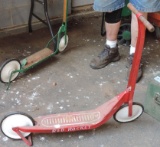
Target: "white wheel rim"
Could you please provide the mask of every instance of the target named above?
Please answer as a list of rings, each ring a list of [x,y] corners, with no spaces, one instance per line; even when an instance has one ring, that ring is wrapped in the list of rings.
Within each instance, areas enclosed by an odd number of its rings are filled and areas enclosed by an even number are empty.
[[[4,82],[9,82],[10,77],[12,72],[16,70],[19,70],[20,68],[20,63],[18,61],[14,60],[13,60],[9,62],[3,67],[3,69],[1,71],[1,80]],[[17,73],[12,74],[11,81],[12,81],[18,76],[19,72],[15,72]]]
[[[6,136],[11,138],[14,139],[21,139],[21,137],[14,131],[11,129],[14,127],[30,126],[33,126],[33,123],[31,119],[24,115],[20,114],[13,114],[15,115],[11,115],[5,118],[2,123],[1,127],[3,132]],[[30,133],[31,132],[21,132],[24,137],[27,137]]]
[[[60,39],[59,47],[59,51],[61,52],[64,51],[68,44],[68,35],[64,36]],[[66,37],[66,42],[65,40]]]
[[[117,112],[116,115],[116,119],[120,122],[129,122],[134,120],[139,117],[142,113],[143,112],[143,108],[139,105],[133,105],[132,108],[133,108],[132,111],[132,116],[129,117],[128,114],[128,110],[129,112],[128,107],[129,106],[124,107]]]

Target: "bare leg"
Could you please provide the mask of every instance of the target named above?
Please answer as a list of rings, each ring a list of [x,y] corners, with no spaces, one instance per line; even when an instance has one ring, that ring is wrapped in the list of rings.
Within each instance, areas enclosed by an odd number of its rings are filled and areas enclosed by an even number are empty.
[[[137,40],[138,34],[138,22],[135,14],[132,13],[132,17],[131,26],[131,45],[132,47],[136,47]],[[144,15],[143,16],[147,18],[147,13],[144,13],[140,12]]]
[[[128,68],[127,76],[127,80],[128,79],[132,63],[134,55],[136,48],[137,41],[138,35],[138,23],[136,15],[132,13],[131,29],[131,43],[130,52],[130,56],[129,54],[127,61],[128,59],[126,67]],[[140,64],[138,74],[136,81],[137,83],[141,78],[143,74],[142,65],[143,64]],[[147,18],[147,13],[144,13],[140,12],[144,15],[143,16]]]
[[[107,39],[111,41],[113,41],[117,40],[117,37],[119,30],[121,22],[120,20],[120,22],[111,24],[112,23],[105,23],[106,29],[106,33],[107,31],[106,35],[106,39]]]
[[[118,61],[119,59],[120,61],[120,57],[117,44],[117,36],[118,34],[121,21],[117,22],[119,23],[105,23],[106,31],[106,44],[103,51],[97,56],[99,57],[96,57],[91,60],[90,67],[94,69],[98,69],[103,68],[109,64],[109,63]]]

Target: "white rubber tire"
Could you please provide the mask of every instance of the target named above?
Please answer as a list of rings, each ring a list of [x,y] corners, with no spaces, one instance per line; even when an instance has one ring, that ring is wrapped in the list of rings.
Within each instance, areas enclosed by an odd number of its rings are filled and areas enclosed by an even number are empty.
[[[20,62],[16,59],[9,59],[11,60],[7,60],[2,66],[0,70],[0,80],[4,83],[8,83],[9,82],[9,78],[11,82],[12,81],[18,76],[19,72],[14,73],[11,78],[11,80],[10,77],[12,72],[16,70],[20,70],[21,66]]]
[[[135,120],[141,116],[144,110],[143,106],[141,104],[137,103],[133,103],[132,110],[132,116],[128,116],[128,108],[129,108],[128,104],[125,105],[120,108],[114,115],[114,119],[118,122],[124,123],[131,122]]]
[[[68,36],[68,35],[65,36],[65,35],[60,39],[59,48],[59,52],[61,52],[65,50],[68,44],[68,39],[69,41]],[[65,43],[65,38],[66,36],[66,41]]]
[[[2,120],[1,125],[1,129],[4,135],[12,139],[21,139],[21,138],[16,132],[11,129],[15,127],[30,126],[34,126],[33,120],[28,116],[24,114],[18,113],[14,113],[16,114],[12,114],[7,116]],[[30,135],[32,133],[28,132],[21,132],[24,137],[26,137]]]

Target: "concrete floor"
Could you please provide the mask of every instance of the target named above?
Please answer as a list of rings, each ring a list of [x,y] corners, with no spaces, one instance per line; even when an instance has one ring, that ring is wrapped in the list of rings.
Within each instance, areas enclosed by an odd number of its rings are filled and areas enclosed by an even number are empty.
[[[16,80],[11,84],[10,89],[6,92],[6,85],[0,82],[0,119],[2,119],[6,114],[17,111],[25,112],[33,117],[55,113],[73,112],[93,109],[109,100],[124,90],[127,84],[126,78],[126,70],[125,65],[127,56],[130,48],[126,46],[120,46],[121,61],[109,64],[107,67],[99,70],[94,70],[89,67],[90,60],[101,51],[105,42],[105,38],[100,36],[100,27],[101,17],[94,13],[95,14],[83,17],[76,17],[70,20],[68,27],[69,43],[66,50],[62,53],[55,56],[23,74],[20,74]],[[144,112],[141,117],[135,121],[131,123],[122,124],[117,122],[112,118],[102,126],[96,129],[88,131],[70,133],[48,134],[33,134],[34,147],[117,147],[158,147],[160,144],[159,134],[160,136],[160,123]],[[19,35],[6,37],[0,39],[0,63],[9,58],[15,58],[22,59],[39,50],[45,47],[46,44],[50,38],[49,30],[46,28],[34,31],[31,35],[27,32]],[[134,101],[139,102],[143,104],[146,96],[147,88],[149,82],[156,74],[160,73],[160,59],[160,44],[153,34],[147,33],[145,48],[143,53],[144,69],[144,75],[141,81],[137,84],[135,92]],[[24,147],[25,145],[23,141],[19,140],[14,141],[6,137],[0,132],[0,147]],[[55,33],[56,32],[59,25],[54,26]]]

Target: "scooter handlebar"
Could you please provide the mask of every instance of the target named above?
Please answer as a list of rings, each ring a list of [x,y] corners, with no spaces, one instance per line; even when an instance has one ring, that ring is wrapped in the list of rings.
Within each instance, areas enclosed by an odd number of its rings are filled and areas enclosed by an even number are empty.
[[[131,3],[128,3],[127,7],[138,17],[138,19],[142,20],[141,21],[151,33],[152,32],[155,30],[153,25],[139,12]]]

